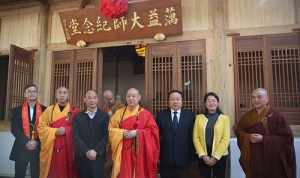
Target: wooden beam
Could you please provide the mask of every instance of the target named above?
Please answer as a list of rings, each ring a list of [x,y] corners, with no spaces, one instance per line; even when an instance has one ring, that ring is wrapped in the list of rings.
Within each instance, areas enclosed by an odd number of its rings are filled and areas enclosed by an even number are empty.
[[[83,8],[85,8],[85,6],[91,3],[91,0],[81,0],[80,6],[81,10]]]
[[[48,0],[38,0],[39,2],[46,6],[49,6],[49,4]]]

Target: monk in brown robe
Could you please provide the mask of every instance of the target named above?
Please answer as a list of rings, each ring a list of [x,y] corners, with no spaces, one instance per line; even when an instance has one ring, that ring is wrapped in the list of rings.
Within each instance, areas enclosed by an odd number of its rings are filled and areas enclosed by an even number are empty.
[[[109,117],[110,117],[119,109],[125,106],[121,101],[120,99],[116,98],[111,90],[105,90],[103,93],[103,99],[100,107],[102,111],[108,113]],[[111,178],[111,174],[113,165],[112,160],[112,154],[111,149],[109,144],[107,144],[106,154],[106,158],[107,160],[105,164],[105,178]]]
[[[110,117],[119,109],[125,106],[116,96],[116,99],[112,91],[110,90],[105,90],[103,93],[103,100],[101,104],[101,110],[108,113]]]
[[[240,163],[242,168],[246,175],[246,178],[296,178],[296,168],[294,144],[293,135],[291,130],[284,117],[278,112],[269,107],[268,102],[268,95],[266,90],[262,88],[259,88],[253,91],[251,100],[254,108],[245,114],[240,120],[235,127],[235,131],[239,147],[241,152]]]

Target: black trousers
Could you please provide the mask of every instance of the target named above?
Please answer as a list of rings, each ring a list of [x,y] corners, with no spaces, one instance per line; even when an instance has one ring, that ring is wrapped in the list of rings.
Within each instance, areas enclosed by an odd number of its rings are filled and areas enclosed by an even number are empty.
[[[27,152],[27,154],[24,154],[18,157],[15,162],[15,178],[25,178],[26,170],[29,162],[30,166],[30,168],[31,178],[39,178],[39,151],[29,151],[31,152]]]
[[[161,166],[160,171],[160,178],[185,178],[184,173],[185,175],[185,169],[174,166],[170,167],[164,167],[162,168]]]
[[[79,162],[77,162],[77,167],[79,171],[80,178],[103,178],[105,177],[104,166],[104,161],[103,159],[101,160],[98,159],[94,160],[81,159],[81,161]]]
[[[203,159],[200,159],[199,162],[199,166],[200,176],[203,178],[225,178],[226,174],[226,168],[227,160],[227,156],[223,156],[214,166],[209,166],[204,163]]]

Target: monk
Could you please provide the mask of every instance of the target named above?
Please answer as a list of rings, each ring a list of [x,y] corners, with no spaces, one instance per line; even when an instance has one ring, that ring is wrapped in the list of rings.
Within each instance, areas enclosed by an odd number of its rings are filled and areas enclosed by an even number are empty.
[[[103,93],[103,98],[100,109],[108,114],[110,118],[118,109],[119,109],[125,106],[121,101],[121,98],[118,98],[119,95],[116,96],[116,99],[112,91],[107,89]],[[112,155],[110,146],[108,143],[107,146],[105,168],[105,178],[111,178],[112,166],[112,162],[111,155]]]
[[[112,178],[156,178],[157,170],[157,164],[159,156],[159,131],[155,121],[151,113],[139,105],[139,101],[141,100],[141,96],[138,90],[134,88],[130,88],[127,92],[126,99],[126,106],[116,111],[116,113],[111,118],[109,126],[109,141],[111,145],[113,165]]]
[[[79,111],[79,109],[70,105],[68,101],[68,92],[67,88],[63,87],[59,87],[56,91],[56,99],[57,103],[48,107],[42,114],[40,119],[40,123],[38,127],[38,131],[41,143],[40,162],[40,178],[77,178],[77,172],[75,168],[74,151],[73,145],[72,130],[72,121],[73,119]]]
[[[268,103],[268,95],[266,90],[262,88],[259,88],[253,91],[251,100],[254,108],[245,114],[240,120],[235,127],[235,131],[239,147],[241,152],[240,163],[242,168],[246,175],[246,178],[296,178],[296,170],[295,155],[293,135],[292,132],[285,119],[282,115],[271,108]]]
[[[103,100],[101,104],[101,110],[108,113],[110,117],[115,113],[115,111],[123,107],[124,107],[124,103],[123,105],[122,102],[117,98],[115,99],[113,92],[110,90],[105,90],[103,93]]]

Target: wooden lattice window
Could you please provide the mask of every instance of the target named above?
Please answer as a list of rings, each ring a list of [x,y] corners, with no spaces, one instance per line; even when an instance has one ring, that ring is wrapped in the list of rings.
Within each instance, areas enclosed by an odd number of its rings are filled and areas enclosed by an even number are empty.
[[[200,112],[203,108],[202,104],[202,100],[206,90],[206,82],[205,59],[205,41],[195,41],[193,42],[186,42],[174,44],[152,45],[148,47],[148,54],[146,62],[146,85],[147,90],[146,93],[149,105],[155,114],[159,111],[168,107],[168,92],[173,89],[178,89],[182,91],[184,95],[183,102],[185,108],[189,108],[196,112]]]
[[[269,91],[270,103],[273,108],[280,111],[288,118],[288,122],[292,124],[300,124],[299,116],[300,114],[300,74],[299,76],[300,68],[300,43],[299,34],[293,34],[271,35],[252,37],[236,37],[234,41],[235,47],[235,87],[238,92],[238,96],[236,98],[236,117],[237,119],[243,114],[251,108],[250,98],[251,96],[251,92],[256,88],[261,87],[265,88]]]
[[[60,86],[65,86],[69,89],[70,97],[70,102],[74,105],[81,107],[79,108],[84,108],[83,97],[86,91],[91,89],[96,90],[96,84],[97,54],[97,49],[84,49],[82,50],[59,51],[53,53],[53,57],[52,80],[52,91],[53,95],[52,102],[56,101],[55,100],[55,90]]]

